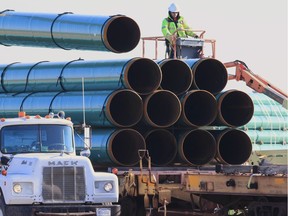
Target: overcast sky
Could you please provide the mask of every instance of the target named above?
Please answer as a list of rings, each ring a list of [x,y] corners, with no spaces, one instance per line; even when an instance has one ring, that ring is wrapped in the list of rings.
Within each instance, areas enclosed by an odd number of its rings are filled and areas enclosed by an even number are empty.
[[[145,0],[141,1],[137,0],[71,0],[0,0],[0,10],[11,9],[20,12],[46,12],[53,13],[72,12],[76,14],[101,15],[109,15],[122,14],[130,17],[138,23],[141,31],[141,36],[160,36],[162,19],[166,17],[169,5],[173,2],[177,3],[181,9],[181,13],[192,29],[206,30],[205,39],[216,39],[216,58],[223,62],[235,61],[236,59],[244,61],[253,72],[261,76],[286,92],[288,91],[287,64],[287,0],[192,0]],[[132,52],[124,54],[117,54],[109,52],[82,51],[53,49],[18,47],[8,47],[0,46],[1,59],[0,64],[5,64],[15,62],[36,62],[44,60],[53,61],[70,61],[80,57],[86,60],[131,58],[142,55],[141,42]],[[229,82],[228,88],[234,88],[247,90],[244,83]],[[152,54],[145,57],[153,58]]]

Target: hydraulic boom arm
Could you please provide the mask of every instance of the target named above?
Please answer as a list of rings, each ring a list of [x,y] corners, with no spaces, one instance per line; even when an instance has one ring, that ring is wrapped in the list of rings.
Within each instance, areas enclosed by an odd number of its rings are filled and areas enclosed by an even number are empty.
[[[237,81],[243,81],[247,83],[245,84],[257,92],[262,93],[279,103],[286,109],[288,109],[288,95],[281,90],[270,83],[258,75],[255,74],[251,71],[249,69],[246,65],[246,64],[238,60],[237,60],[233,62],[224,63],[225,67],[228,68],[234,67],[236,68],[235,75],[230,74],[228,79],[231,80],[235,79]]]

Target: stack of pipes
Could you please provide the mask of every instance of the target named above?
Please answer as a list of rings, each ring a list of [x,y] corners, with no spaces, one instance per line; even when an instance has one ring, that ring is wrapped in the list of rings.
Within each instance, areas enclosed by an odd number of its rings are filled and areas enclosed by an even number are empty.
[[[92,126],[94,130],[92,138],[91,159],[94,166],[135,166],[139,161],[138,150],[147,149],[154,165],[163,166],[179,164],[184,165],[201,166],[215,161],[226,164],[243,164],[249,157],[252,150],[251,140],[245,132],[237,128],[247,124],[253,116],[253,103],[250,97],[246,93],[236,90],[222,91],[226,85],[228,76],[225,66],[218,60],[209,58],[181,60],[177,59],[167,59],[154,61],[146,58],[136,58],[121,60],[105,60],[87,61],[79,59],[68,62],[13,63],[6,65],[0,65],[1,78],[0,117],[13,117],[21,110],[26,111],[29,115],[55,113],[64,110],[76,125],[88,124]],[[0,44],[8,46],[12,45],[27,46],[42,46],[52,48],[110,51],[116,53],[127,52],[133,49],[140,39],[140,31],[136,23],[130,18],[123,16],[102,17],[88,16],[82,16],[66,13],[60,15],[20,13],[12,11],[2,11],[0,18]],[[83,146],[83,141],[76,135],[76,146]]]
[[[246,124],[241,127],[249,136],[252,142],[253,151],[259,156],[266,156],[266,160],[269,155],[272,156],[275,154],[277,154],[278,158],[278,162],[281,163],[280,157],[284,157],[283,156],[282,152],[287,155],[288,148],[287,143],[288,145],[288,111],[279,104],[265,95],[257,93],[249,93],[250,96],[253,101],[254,105],[254,114],[251,120]],[[281,161],[287,162],[287,158],[285,156]],[[273,157],[267,159],[273,161]]]

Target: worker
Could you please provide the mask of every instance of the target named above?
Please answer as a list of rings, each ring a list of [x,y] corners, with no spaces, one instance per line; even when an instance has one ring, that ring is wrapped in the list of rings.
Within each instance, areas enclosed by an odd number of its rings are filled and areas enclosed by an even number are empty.
[[[168,17],[163,20],[162,23],[162,32],[165,37],[166,50],[166,54],[168,54],[169,58],[173,58],[174,54],[173,45],[175,45],[177,37],[183,38],[187,38],[189,36],[196,38],[198,38],[198,35],[193,32],[189,27],[182,16],[180,16],[180,10],[178,5],[174,3],[173,3],[169,6],[168,11]]]

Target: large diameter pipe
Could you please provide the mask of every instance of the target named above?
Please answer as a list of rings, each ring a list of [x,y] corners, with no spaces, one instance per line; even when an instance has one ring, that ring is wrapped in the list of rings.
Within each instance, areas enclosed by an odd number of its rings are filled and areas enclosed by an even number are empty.
[[[176,94],[176,95],[180,95],[184,93],[191,87],[193,80],[193,76],[192,71],[188,64],[183,61],[179,59],[163,59],[165,60],[158,61],[158,63],[161,69],[162,73],[162,80],[160,85],[161,89],[168,90]]]
[[[195,127],[205,126],[211,124],[215,119],[217,115],[217,104],[216,99],[213,94],[207,91],[203,90],[192,90],[190,91],[189,91],[184,95],[180,98],[182,110],[181,112],[181,116],[179,120],[179,124]]]
[[[175,136],[169,131],[165,129],[154,129],[145,133],[144,136],[146,144],[146,148],[148,151],[151,158],[151,163],[156,166],[165,166],[171,163],[175,159],[177,152],[177,142]]]
[[[254,116],[278,116],[280,118],[287,118],[288,115],[288,111],[279,104],[280,105],[273,105],[269,104],[265,105],[255,104],[253,100],[254,106]]]
[[[7,10],[0,13],[0,44],[7,46],[15,45],[18,46],[44,47],[53,48],[85,50],[110,51],[116,53],[122,53],[131,51],[136,47],[140,39],[140,30],[136,22],[132,19],[123,15],[109,16],[76,15],[71,13],[54,14],[42,13],[14,12],[16,11]]]
[[[288,126],[288,124],[287,117],[283,116],[282,117],[278,116],[253,116],[251,120],[246,124],[239,128],[247,130],[247,129],[256,130],[287,130]]]
[[[239,127],[246,124],[250,121],[253,116],[254,108],[253,102],[249,96],[249,95],[244,92],[236,90],[229,90],[219,94],[216,96],[217,102],[217,107],[218,113],[217,117],[215,121],[212,125],[223,125],[233,127]]]
[[[215,156],[216,152],[216,142],[212,134],[206,130],[200,129],[195,129],[193,130],[185,131],[180,133],[177,137],[178,145],[178,153],[180,161],[181,161],[187,164],[195,166],[201,166],[206,164],[213,160]]]
[[[227,128],[229,129],[219,130],[212,130],[208,132],[212,133],[216,140],[216,145],[217,147],[215,159],[220,163],[234,165],[239,165],[245,163],[249,158],[252,152],[252,144],[250,138],[244,131],[237,129]]]
[[[143,98],[144,111],[143,116],[145,124],[148,124],[149,126],[163,128],[172,126],[179,118],[181,114],[181,105],[180,101],[176,95],[170,91],[166,90],[157,90]]]
[[[193,78],[193,83],[190,89],[197,89],[206,90],[213,94],[217,94],[221,92],[225,87],[227,83],[228,79],[228,75],[227,70],[223,63],[216,59],[210,58],[204,58],[202,59],[188,59],[184,60],[192,69],[194,80]]]
[[[114,90],[121,88],[126,88],[131,89],[140,94],[149,94],[159,88],[161,82],[162,76],[161,70],[157,63],[152,60],[145,58],[133,58],[128,60],[111,60],[85,61],[80,59],[78,60],[67,62],[51,62],[25,63],[17,63],[6,65],[0,65],[1,81],[0,92],[27,92],[50,91],[59,91],[63,90],[68,91],[81,91],[83,87],[85,87],[85,91]]]
[[[145,150],[145,141],[142,135],[138,132],[130,128],[125,129],[97,129],[93,131],[92,140],[91,152],[90,159],[94,167],[113,166],[135,166],[139,161],[139,150]],[[83,135],[79,136],[75,135],[75,139],[77,152],[81,150],[85,145],[83,141]]]
[[[288,146],[285,144],[288,144],[288,131],[278,130],[274,129],[276,130],[261,130],[263,131],[255,130],[248,130],[244,132],[250,137],[250,138],[253,144],[271,144],[272,146],[278,144],[286,145],[287,150],[288,148]]]
[[[103,127],[107,126],[130,127],[136,124],[141,120],[143,112],[143,105],[141,97],[134,91],[126,89],[121,89],[123,90],[94,92],[90,91],[85,92],[84,99],[82,92],[47,92],[12,94],[0,94],[0,117],[13,117],[17,116],[18,111],[22,110],[30,115],[34,115],[38,114],[44,116],[51,112],[56,113],[60,111],[65,111],[66,115],[67,116],[71,117],[74,124],[83,124],[84,119],[88,125]]]

